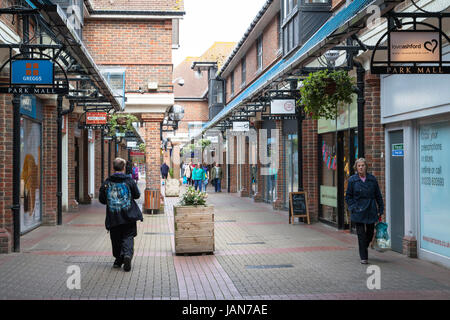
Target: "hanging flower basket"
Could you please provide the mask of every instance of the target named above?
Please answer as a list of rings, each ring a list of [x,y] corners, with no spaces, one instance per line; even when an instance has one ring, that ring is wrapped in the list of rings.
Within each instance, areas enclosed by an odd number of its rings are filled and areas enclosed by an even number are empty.
[[[132,123],[138,121],[137,117],[133,115],[127,114],[113,114],[113,115],[109,117],[108,124],[110,129],[109,131],[109,135],[111,136],[115,136],[117,131],[123,133],[127,131],[129,131],[133,129]]]
[[[301,98],[298,103],[303,107],[306,113],[314,119],[324,118],[327,119],[336,119],[338,112],[338,107],[339,103],[351,103],[352,99],[354,80],[350,77],[346,71],[336,71],[323,70],[310,74],[307,78],[303,80],[303,85],[300,89]]]

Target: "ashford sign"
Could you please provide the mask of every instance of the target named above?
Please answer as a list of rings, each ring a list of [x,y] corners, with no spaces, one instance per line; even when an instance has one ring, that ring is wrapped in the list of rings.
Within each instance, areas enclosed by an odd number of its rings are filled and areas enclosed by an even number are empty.
[[[387,39],[388,45],[386,59],[383,61],[375,61],[373,57],[380,55],[375,55],[377,48],[375,49],[372,57],[371,70],[372,74],[446,74],[450,73],[450,62],[442,61],[442,33],[438,31],[424,31],[406,30],[404,31],[392,31],[387,34]]]

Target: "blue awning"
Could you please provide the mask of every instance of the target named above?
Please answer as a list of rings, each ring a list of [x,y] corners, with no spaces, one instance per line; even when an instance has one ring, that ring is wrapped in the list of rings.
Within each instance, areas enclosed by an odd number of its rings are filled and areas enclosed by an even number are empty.
[[[343,31],[360,20],[363,17],[368,14],[362,10],[374,3],[382,3],[385,1],[373,0],[354,0],[353,2],[333,16],[291,57],[287,59],[283,59],[278,62],[268,70],[259,78],[242,92],[209,122],[204,125],[202,131],[205,131],[217,124],[222,119],[239,106],[245,100],[249,98],[276,78],[280,76],[285,72],[301,62],[309,56],[311,50],[318,46],[323,47],[328,37],[337,31]],[[354,20],[359,13],[360,17]],[[344,30],[339,30],[341,28]]]

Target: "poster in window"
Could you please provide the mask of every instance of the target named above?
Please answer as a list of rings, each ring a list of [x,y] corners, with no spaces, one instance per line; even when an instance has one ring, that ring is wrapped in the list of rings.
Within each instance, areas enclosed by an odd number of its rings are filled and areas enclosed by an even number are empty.
[[[450,157],[450,122],[444,122],[421,126],[420,131],[420,152],[419,156],[420,170],[420,210],[421,248],[441,255],[446,257],[450,257],[450,196],[450,165],[449,161]]]
[[[41,208],[41,192],[40,194],[41,185],[41,125],[22,117],[21,122],[21,168],[20,201],[21,206],[20,210],[21,218],[21,233],[26,232],[40,224],[42,219]]]

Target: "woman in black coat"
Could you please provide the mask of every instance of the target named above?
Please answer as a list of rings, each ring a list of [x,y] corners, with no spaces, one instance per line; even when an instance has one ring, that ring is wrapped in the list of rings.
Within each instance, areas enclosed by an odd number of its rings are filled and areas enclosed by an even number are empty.
[[[368,247],[373,237],[374,229],[374,225],[383,214],[384,210],[383,200],[379,186],[375,177],[367,172],[367,164],[365,158],[361,158],[355,161],[354,169],[358,172],[349,178],[345,199],[348,205],[348,209],[351,213],[351,221],[355,223],[357,231],[359,248],[359,252],[362,264],[368,264]]]

